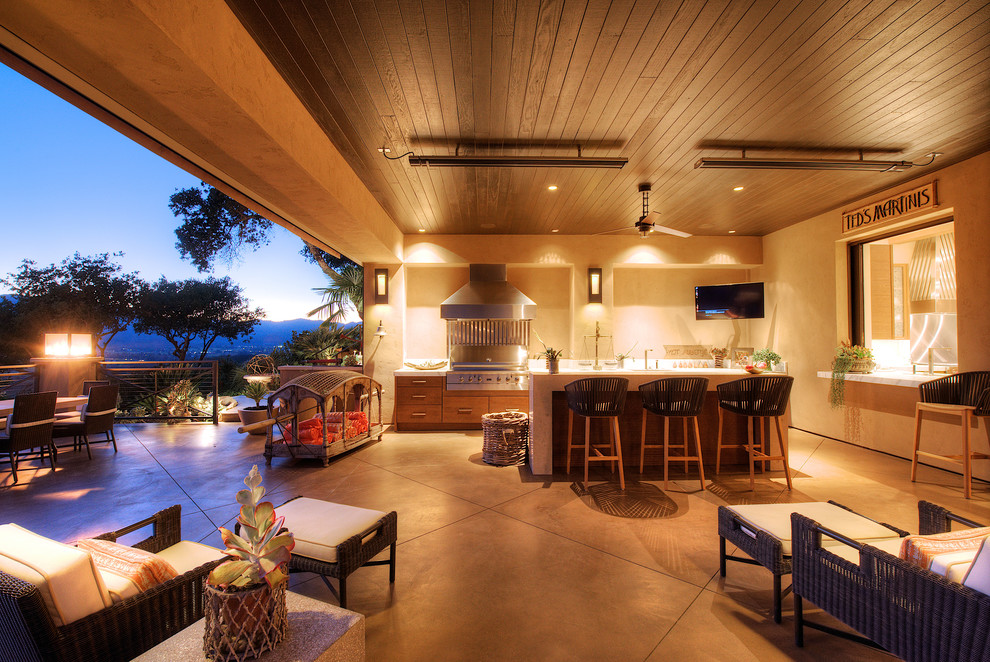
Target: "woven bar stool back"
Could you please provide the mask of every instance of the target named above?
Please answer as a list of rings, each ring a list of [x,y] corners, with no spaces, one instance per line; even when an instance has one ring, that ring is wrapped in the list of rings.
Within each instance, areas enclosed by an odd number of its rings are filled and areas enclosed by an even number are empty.
[[[721,452],[723,448],[744,448],[749,456],[750,488],[755,491],[754,465],[756,461],[762,462],[764,469],[770,461],[778,460],[783,463],[788,489],[792,489],[788,460],[787,444],[780,425],[780,418],[786,411],[793,380],[791,376],[755,376],[717,385],[719,413],[719,426],[716,465],[716,475],[720,469]],[[725,444],[723,436],[723,420],[725,411],[747,417],[747,443]],[[780,455],[770,455],[765,433],[765,424],[769,418],[774,419],[780,451]],[[755,419],[759,429],[759,441],[753,438],[753,423]]]
[[[585,448],[584,483],[588,482],[590,461],[607,461],[611,463],[613,473],[617,462],[620,481],[620,490],[625,488],[618,418],[623,413],[628,387],[628,379],[615,377],[596,377],[582,379],[566,384],[565,389],[569,409],[568,430],[566,444],[566,471],[570,473],[572,450],[583,445],[572,443],[574,415],[585,417],[585,437],[583,447]],[[592,418],[608,418],[610,427],[609,443],[592,444],[590,427]],[[603,454],[601,450],[606,448],[610,450],[608,455]]]
[[[663,448],[664,489],[667,489],[668,479],[669,449],[681,449],[682,455],[673,459],[682,461],[686,474],[689,461],[696,461],[698,465],[702,490],[705,482],[698,419],[703,406],[709,380],[703,377],[679,377],[658,379],[639,386],[643,408],[641,435],[640,473],[644,472],[645,450],[649,448]],[[646,444],[646,436],[648,411],[663,418],[662,444]],[[683,424],[683,439],[680,445],[670,445],[669,422],[670,417],[680,417]],[[688,455],[688,420],[692,418],[696,450],[696,455]]]
[[[987,436],[990,444],[990,398],[990,371],[973,371],[959,373],[919,384],[920,400],[916,405],[916,419],[914,449],[912,463],[911,480],[915,482],[919,455],[962,464],[963,470],[965,498],[971,498],[972,486],[972,459],[990,459],[989,454],[973,452],[971,447],[970,428],[973,417],[984,417]],[[920,450],[922,414],[926,411],[960,416],[962,451],[961,455],[942,455]]]

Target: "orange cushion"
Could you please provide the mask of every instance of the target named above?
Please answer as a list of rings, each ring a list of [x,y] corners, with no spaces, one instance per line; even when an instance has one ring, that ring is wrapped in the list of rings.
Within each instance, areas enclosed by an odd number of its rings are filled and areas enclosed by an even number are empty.
[[[178,576],[177,572],[168,562],[152,553],[147,551],[104,540],[92,539],[84,539],[77,542],[79,548],[90,552],[97,567],[101,570],[124,578],[135,584],[140,592],[146,590]]]
[[[903,539],[900,554],[901,558],[924,569],[931,569],[932,561],[939,555],[973,550],[974,554],[985,538],[990,534],[990,527],[981,527],[930,535],[911,535]]]

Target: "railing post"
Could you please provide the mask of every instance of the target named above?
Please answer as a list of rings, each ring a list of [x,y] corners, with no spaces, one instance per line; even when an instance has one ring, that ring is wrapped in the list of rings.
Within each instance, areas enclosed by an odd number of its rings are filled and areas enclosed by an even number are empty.
[[[219,403],[219,397],[218,393],[219,385],[219,379],[218,360],[214,360],[212,361],[213,397],[213,424],[218,426],[219,418],[219,413],[218,409]]]

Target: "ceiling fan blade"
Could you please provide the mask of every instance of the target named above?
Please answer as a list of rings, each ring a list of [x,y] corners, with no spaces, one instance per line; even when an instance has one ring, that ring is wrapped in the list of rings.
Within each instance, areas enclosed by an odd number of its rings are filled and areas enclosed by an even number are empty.
[[[615,233],[622,232],[634,229],[632,226],[628,226],[624,227],[605,231],[593,233],[589,236],[596,236]]]
[[[680,238],[685,238],[693,236],[692,234],[671,228],[657,224],[654,224],[653,229],[654,232],[666,233]]]

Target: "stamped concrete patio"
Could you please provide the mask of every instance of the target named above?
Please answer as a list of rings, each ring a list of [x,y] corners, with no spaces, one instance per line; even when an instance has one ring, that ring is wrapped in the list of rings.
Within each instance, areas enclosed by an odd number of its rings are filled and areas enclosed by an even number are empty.
[[[916,501],[925,498],[982,521],[990,521],[990,489],[977,483],[973,500],[962,499],[961,477],[926,467],[915,485],[909,481],[909,462],[792,430],[791,464],[796,475],[793,493],[782,489],[782,479],[761,480],[755,496],[748,491],[748,477],[722,475],[704,491],[672,467],[671,514],[660,519],[626,519],[603,514],[572,484],[574,477],[535,478],[526,469],[489,467],[481,461],[481,433],[392,433],[323,467],[317,462],[276,459],[272,467],[264,467],[263,438],[237,434],[235,424],[138,424],[117,426],[119,452],[96,443],[91,462],[84,453],[62,452],[55,472],[34,462],[22,464],[21,483],[12,487],[9,470],[0,471],[0,522],[14,522],[66,542],[134,522],[165,506],[182,504],[184,537],[220,546],[216,526],[229,525],[238,512],[233,497],[252,464],[258,463],[275,504],[299,494],[369,508],[399,511],[397,581],[390,589],[385,568],[361,568],[348,581],[349,606],[367,617],[367,660],[390,660],[751,660],[892,659],[886,654],[808,630],[804,649],[794,647],[790,599],[785,599],[782,626],[769,619],[771,577],[761,568],[731,563],[725,581],[718,576],[717,506],[723,503],[834,500],[909,530],[917,530]],[[293,576],[290,589],[328,602],[334,599],[316,576],[305,574]],[[626,476],[663,487],[656,468],[641,477],[630,471]]]

